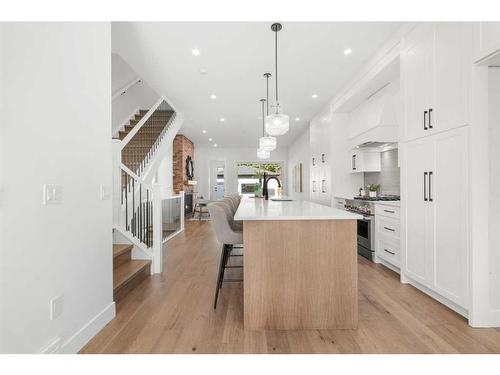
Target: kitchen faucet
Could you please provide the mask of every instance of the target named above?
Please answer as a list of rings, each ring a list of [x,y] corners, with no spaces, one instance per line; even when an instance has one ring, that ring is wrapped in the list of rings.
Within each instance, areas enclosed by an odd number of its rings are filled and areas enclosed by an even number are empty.
[[[263,183],[263,194],[265,198],[265,200],[269,200],[268,185],[269,180],[274,179],[278,182],[278,187],[282,188],[281,187],[281,183],[279,179],[275,176],[273,176],[267,177],[267,173],[264,172]]]

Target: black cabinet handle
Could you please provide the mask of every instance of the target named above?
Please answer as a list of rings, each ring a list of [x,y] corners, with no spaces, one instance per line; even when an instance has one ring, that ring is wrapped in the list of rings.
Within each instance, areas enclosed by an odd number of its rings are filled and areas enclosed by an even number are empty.
[[[423,192],[424,190],[423,196],[424,194],[424,201],[428,201],[427,194],[427,180],[426,182],[427,178],[428,172],[424,172],[424,180],[423,178],[424,184],[424,188]]]
[[[352,155],[352,170],[356,170],[356,155]]]
[[[432,184],[431,177],[433,176],[433,172],[429,172],[429,201],[431,202],[433,201],[432,194]]]
[[[315,159],[313,156],[312,161],[312,165],[315,166]]]
[[[322,163],[325,163],[325,154],[323,154],[325,153],[321,154],[321,159]]]
[[[326,180],[322,180],[322,184],[321,189],[322,193],[326,193],[326,187],[325,189],[326,184]]]
[[[395,252],[389,251],[389,250],[384,248],[384,251],[392,255],[395,255]]]
[[[384,229],[394,232],[395,230],[395,229],[387,227],[384,226]]]
[[[424,116],[423,120],[424,130],[428,130],[427,123],[427,117],[428,111],[424,111]]]
[[[389,210],[384,209],[384,212],[391,213],[395,213],[395,211]]]
[[[433,110],[432,107],[431,110],[430,108],[428,112],[429,114],[428,119],[429,129],[432,129],[433,127],[431,119],[431,114]]]
[[[315,192],[316,192],[316,182],[314,179],[312,182],[312,191]]]

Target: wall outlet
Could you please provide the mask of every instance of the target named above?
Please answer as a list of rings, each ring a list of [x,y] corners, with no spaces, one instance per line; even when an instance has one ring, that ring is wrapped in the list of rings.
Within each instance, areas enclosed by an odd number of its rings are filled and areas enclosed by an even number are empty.
[[[55,296],[52,300],[51,299],[49,304],[50,312],[50,320],[54,320],[60,316],[62,314],[63,310],[63,297],[64,296],[60,295],[56,297]]]
[[[43,187],[43,202],[42,202],[44,205],[61,203],[62,201],[62,185],[58,184],[44,184]]]

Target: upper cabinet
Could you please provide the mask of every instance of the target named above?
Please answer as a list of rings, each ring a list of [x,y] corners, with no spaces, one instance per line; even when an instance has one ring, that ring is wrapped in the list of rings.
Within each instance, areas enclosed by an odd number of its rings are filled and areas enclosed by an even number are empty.
[[[500,55],[500,22],[478,22],[474,24],[474,41],[473,62],[480,62],[483,60],[487,60],[495,55]]]
[[[381,160],[379,151],[371,150],[366,150],[356,149],[351,152],[350,167],[350,173],[367,172],[381,172]]]
[[[446,130],[465,125],[470,123],[470,86],[472,66],[471,61],[472,37],[472,25],[468,23],[437,23],[429,24],[425,23],[419,25],[403,38],[401,57],[401,84],[404,107],[404,113],[403,140],[410,140],[431,135]]]

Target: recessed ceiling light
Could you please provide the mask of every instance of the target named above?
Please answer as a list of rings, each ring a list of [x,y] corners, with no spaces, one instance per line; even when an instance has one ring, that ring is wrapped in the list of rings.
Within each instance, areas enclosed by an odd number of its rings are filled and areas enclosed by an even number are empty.
[[[206,134],[207,131],[206,130],[202,130],[202,133],[205,134]]]
[[[318,98],[318,94],[312,94],[312,98],[314,99]]]
[[[213,145],[213,147],[217,147],[218,146],[215,142]]]
[[[216,99],[218,97],[214,94],[213,94],[209,97],[212,99]]]
[[[195,48],[196,49],[192,49],[192,55],[196,56],[200,55],[200,53],[199,49]]]
[[[296,116],[295,121],[300,121],[300,119],[301,118],[297,117]]]
[[[352,49],[348,48],[349,49],[346,49],[343,51],[344,55],[350,55],[352,53]]]
[[[221,122],[225,122],[225,118],[220,118],[219,121]]]
[[[208,138],[208,139],[210,142],[214,139],[211,138]]]

